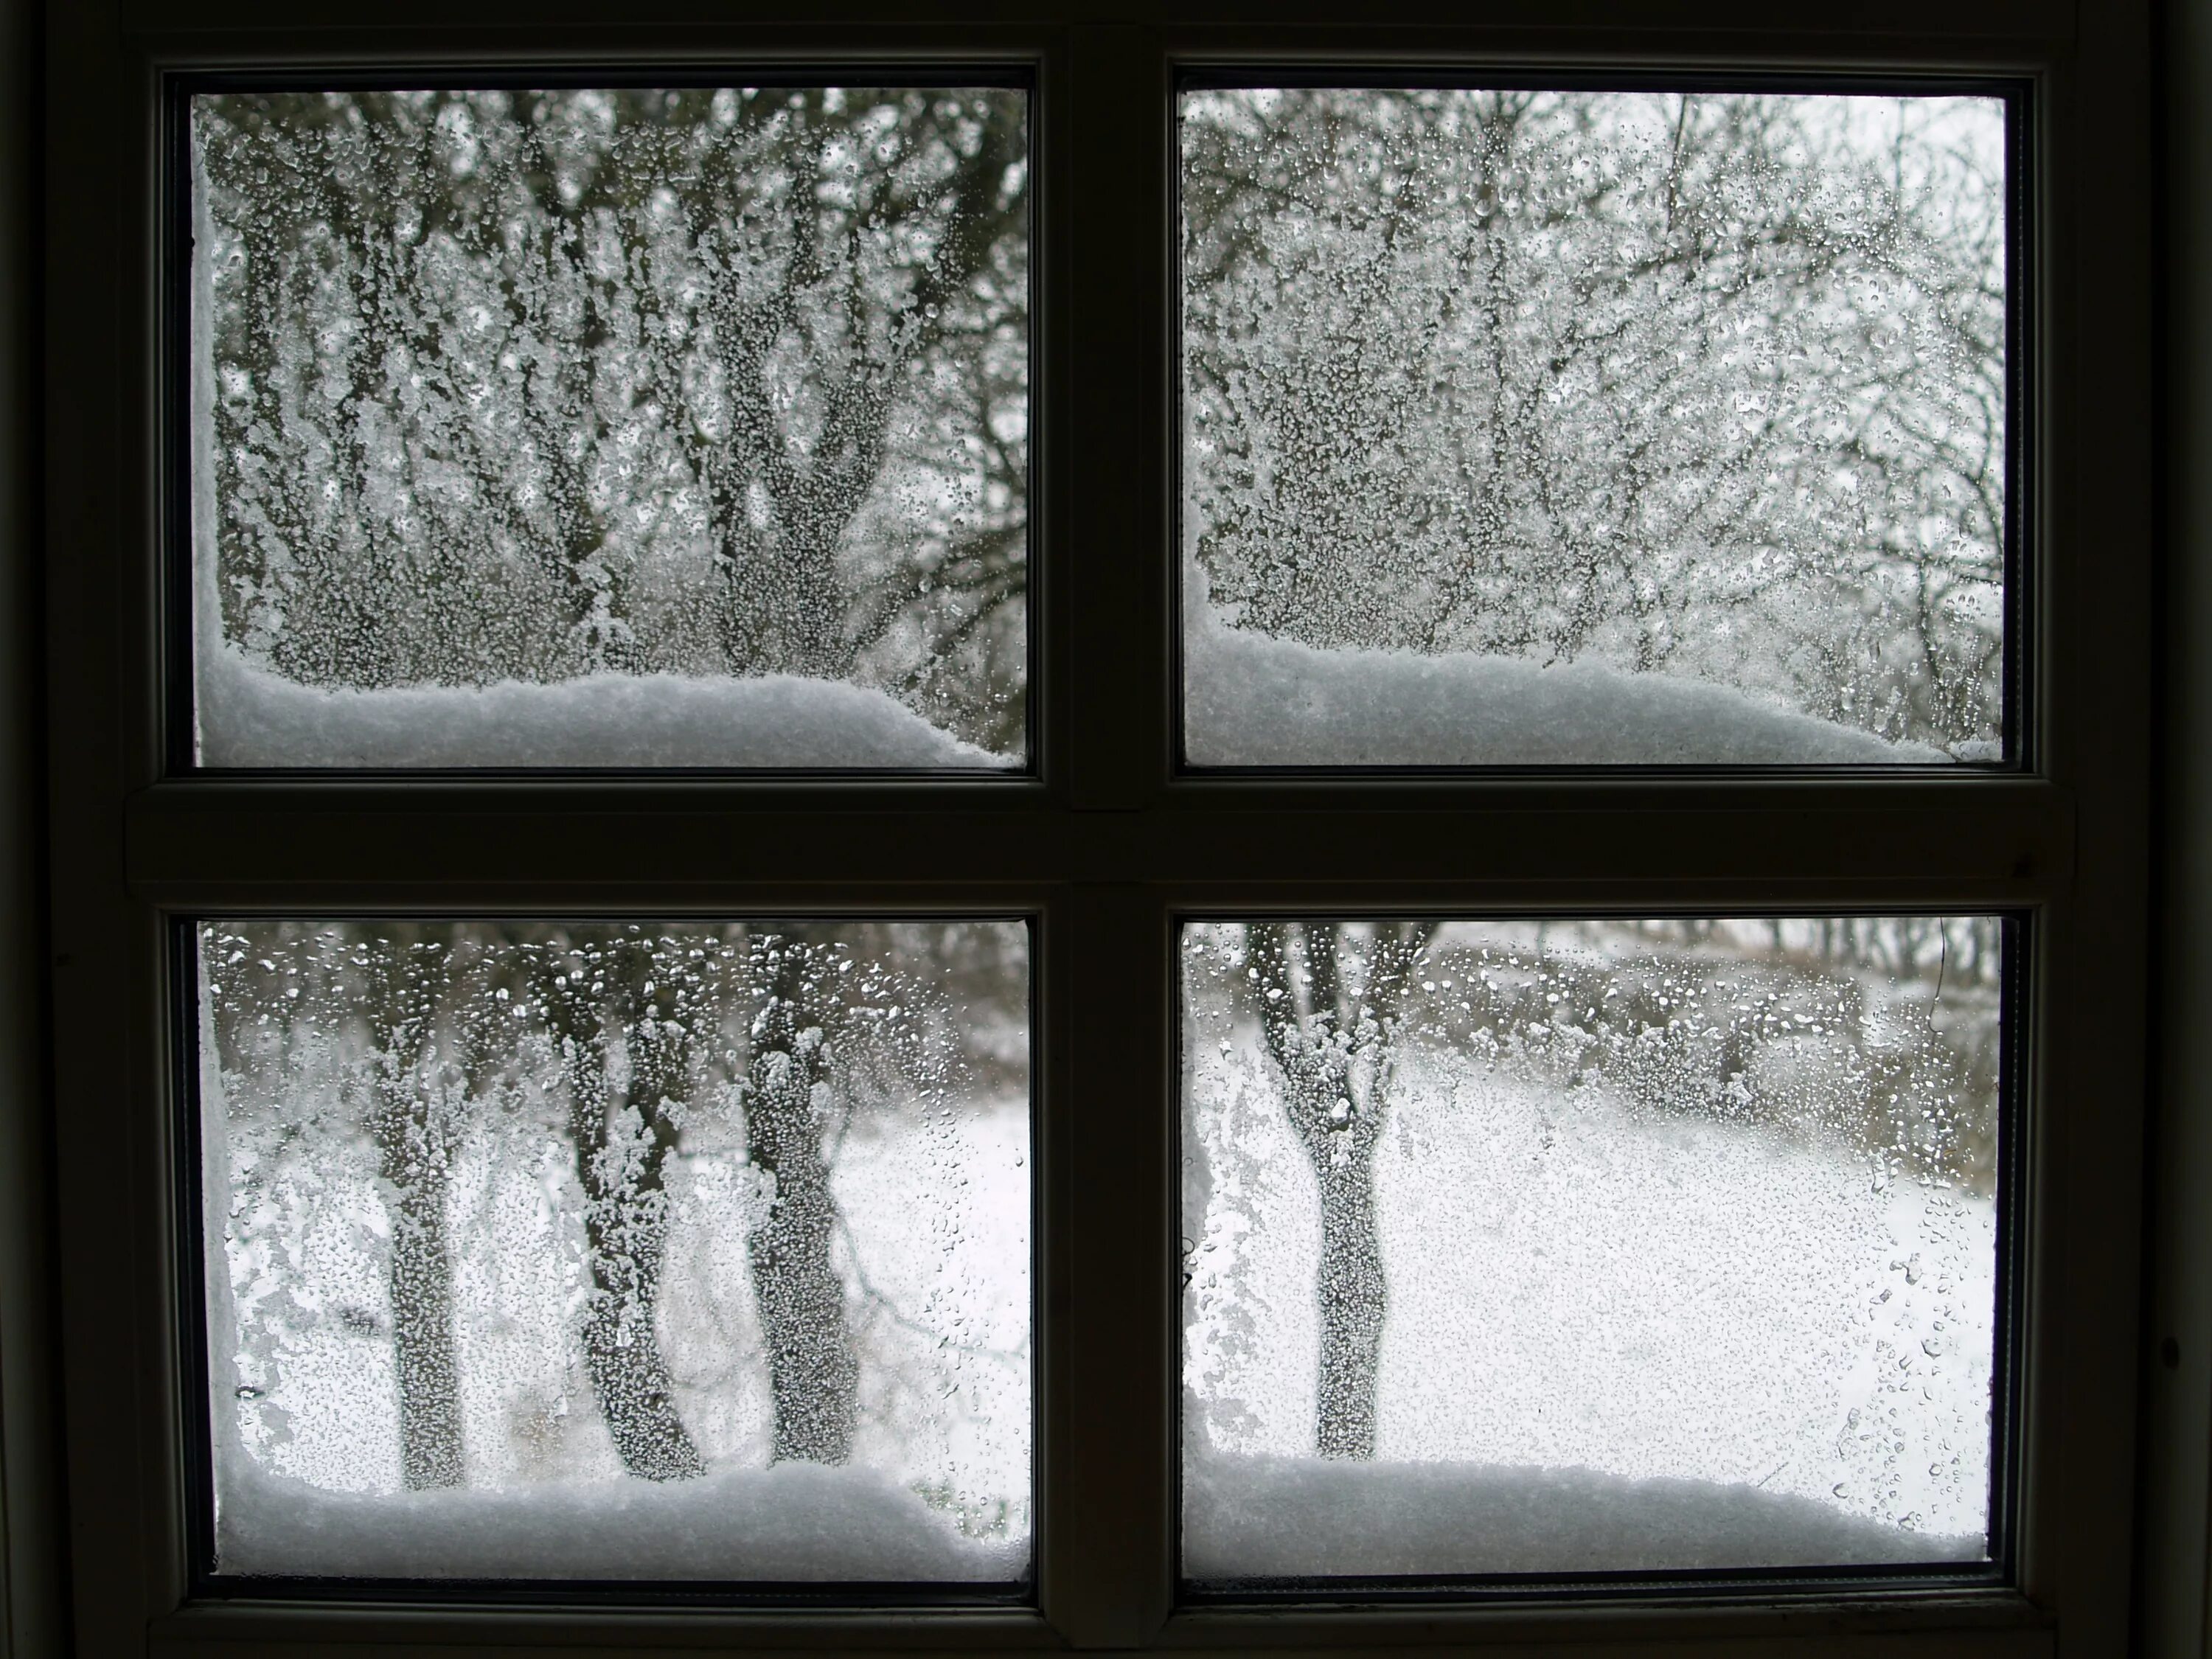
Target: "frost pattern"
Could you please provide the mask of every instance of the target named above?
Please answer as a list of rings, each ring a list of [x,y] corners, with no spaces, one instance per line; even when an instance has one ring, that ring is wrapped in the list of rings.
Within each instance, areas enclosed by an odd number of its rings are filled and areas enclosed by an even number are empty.
[[[414,1577],[1013,1580],[1029,1565],[1030,1410],[1026,939],[1013,924],[542,924],[252,922],[202,925],[202,1119],[219,1570],[229,1573]]]
[[[1243,633],[1342,653],[1486,659],[1526,670],[1574,664],[1735,688],[1758,704],[1966,760],[1996,759],[2002,739],[2006,276],[2002,106],[1992,100],[1516,92],[1265,90],[1192,91],[1182,101],[1186,557],[1199,580],[1190,609]],[[1436,757],[1480,764],[1505,747],[1546,755],[1547,700],[1516,679],[1508,689],[1533,729]],[[1222,654],[1193,651],[1187,737],[1194,752],[1235,749],[1208,711],[1205,673],[1232,673]],[[1558,760],[1616,759],[1563,738]],[[1723,733],[1698,759],[1733,760]]]
[[[781,674],[866,689],[1005,766],[1024,754],[1028,255],[1025,98],[1000,89],[789,88],[220,94],[194,98],[197,646],[203,681],[228,687],[247,670],[324,692],[500,687],[508,706],[441,705],[477,764],[502,764],[517,690],[618,676],[719,681]],[[231,764],[276,762],[229,732],[229,700],[203,691],[200,735]],[[619,730],[594,732],[591,762],[632,764]],[[755,764],[740,724],[704,762]]]
[[[1811,921],[1194,924],[1184,930],[1184,1570],[1209,1579],[1979,1560],[1986,1556],[1994,1345],[2000,931],[1986,917]]]

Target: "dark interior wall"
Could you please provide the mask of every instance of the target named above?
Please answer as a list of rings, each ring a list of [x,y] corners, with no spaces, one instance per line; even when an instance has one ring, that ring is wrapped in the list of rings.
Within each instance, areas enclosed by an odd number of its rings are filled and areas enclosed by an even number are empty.
[[[40,552],[43,538],[38,481],[41,461],[38,310],[40,281],[42,29],[36,0],[0,0],[0,1659],[40,1659],[65,1651],[59,1595],[63,1528],[55,1476],[54,1340],[49,1279],[51,1140],[43,1054],[43,914],[40,843],[43,811]]]
[[[2148,1179],[2150,1295],[2146,1313],[2137,1626],[2140,1650],[2153,1656],[2203,1655],[2207,1650],[2208,1496],[2212,1494],[2212,1024],[2203,1015],[2212,999],[2212,574],[2203,556],[2212,546],[2212,8],[2200,0],[2166,0],[2154,55],[2165,78],[2160,118],[2161,457],[2162,711],[2158,787],[2161,844],[2154,927],[2158,1086]]]

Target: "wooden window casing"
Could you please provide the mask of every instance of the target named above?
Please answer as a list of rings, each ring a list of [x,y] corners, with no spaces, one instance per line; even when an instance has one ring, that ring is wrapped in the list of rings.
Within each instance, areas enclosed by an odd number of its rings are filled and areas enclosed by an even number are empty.
[[[1942,0],[1816,14],[1707,0],[1653,14],[1629,1],[1327,3],[813,0],[732,9],[674,0],[633,21],[548,0],[397,0],[339,9],[216,0],[125,0],[49,13],[47,574],[57,1191],[74,1628],[80,1653],[222,1656],[460,1644],[475,1652],[1185,1647],[1236,1652],[1500,1644],[1511,1650],[2002,1654],[2120,1651],[2129,1616],[2147,985],[2152,592],[2147,319],[2100,295],[2149,292],[2148,25],[2136,6]],[[171,73],[659,65],[998,64],[1030,77],[1035,155],[1032,775],[951,781],[860,777],[189,775],[169,769],[163,571],[175,527],[165,506],[164,95]],[[2021,597],[2026,742],[2016,772],[1232,776],[1178,773],[1173,678],[1174,89],[1183,69],[1273,65],[1480,76],[1483,70],[2002,77],[2027,88],[2035,198],[2026,256],[2027,445],[2010,509],[2032,528]],[[1036,1605],[1025,1608],[528,1607],[194,1599],[187,1560],[185,1437],[200,1406],[183,1384],[173,926],[198,915],[1025,915],[1035,927],[1038,1356]],[[1933,910],[2024,917],[2027,1066],[2010,1107],[2025,1138],[2017,1528],[2007,1583],[1861,1592],[1850,1587],[1419,1606],[1178,1607],[1174,1515],[1178,1359],[1174,926],[1189,914],[1830,914]]]

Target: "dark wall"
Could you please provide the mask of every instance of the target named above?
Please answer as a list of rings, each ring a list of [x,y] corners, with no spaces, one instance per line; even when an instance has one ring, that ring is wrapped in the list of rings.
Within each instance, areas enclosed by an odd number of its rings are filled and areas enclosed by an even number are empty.
[[[40,850],[43,811],[41,590],[40,297],[42,280],[42,27],[36,0],[0,0],[0,1659],[41,1659],[66,1651],[60,1599],[64,1534],[53,1455],[58,1441],[53,1372],[56,1352],[50,1281],[50,1104],[46,1084],[42,863]]]

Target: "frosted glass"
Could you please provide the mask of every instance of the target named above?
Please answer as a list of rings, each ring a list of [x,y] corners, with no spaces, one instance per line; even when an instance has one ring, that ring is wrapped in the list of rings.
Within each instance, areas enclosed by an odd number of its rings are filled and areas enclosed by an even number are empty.
[[[1029,258],[1026,95],[1009,88],[792,87],[206,93],[191,98],[193,612],[197,757],[208,766],[569,766],[1010,768],[1025,757]]]
[[[223,1574],[403,1578],[1014,1582],[1030,1566],[1031,1402],[1026,933],[1018,924],[209,922],[200,925],[200,1103],[216,1570]]]
[[[2001,925],[1990,917],[1779,921],[1194,923],[1183,931],[1183,1571],[1207,1582],[1978,1562],[1988,1556],[1996,1274]]]
[[[1181,100],[1184,749],[1195,765],[1944,764],[2002,759],[2007,283],[2004,106],[1995,98],[1310,88],[1188,90]]]

